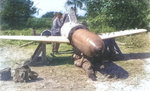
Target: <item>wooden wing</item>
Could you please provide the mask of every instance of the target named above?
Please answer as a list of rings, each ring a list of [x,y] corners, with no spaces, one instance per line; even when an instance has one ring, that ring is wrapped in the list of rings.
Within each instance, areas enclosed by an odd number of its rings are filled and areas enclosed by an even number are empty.
[[[52,42],[65,43],[69,43],[69,41],[67,37],[59,36],[0,36],[0,39],[5,39],[20,40],[26,40],[37,41],[48,42]],[[103,39],[116,38],[117,37],[129,35],[140,33],[148,31],[145,29],[137,29],[135,30],[128,30],[116,32],[108,33],[104,33],[100,35],[97,35]]]
[[[35,41],[48,42],[54,42],[65,43],[69,43],[69,39],[68,41],[67,37],[57,36],[0,36],[0,39],[6,39],[19,40],[28,40]]]
[[[115,38],[118,37],[123,36],[136,34],[148,31],[145,29],[135,29],[133,30],[127,30],[116,32],[107,33],[103,33],[100,35],[99,36],[103,39]]]

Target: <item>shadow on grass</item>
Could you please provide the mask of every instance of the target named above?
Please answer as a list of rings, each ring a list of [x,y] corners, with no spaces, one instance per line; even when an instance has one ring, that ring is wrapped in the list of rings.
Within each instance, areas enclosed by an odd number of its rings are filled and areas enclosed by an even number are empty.
[[[133,59],[143,59],[150,58],[150,53],[130,53],[126,54],[120,54],[122,55],[118,54],[114,57],[114,59],[109,58],[110,60],[117,61],[125,61]]]
[[[128,78],[129,74],[128,72],[121,67],[112,62],[106,62],[102,65],[104,65],[104,68],[100,69],[100,65],[98,69],[95,70],[97,71],[109,78],[115,78],[120,79],[124,79]]]
[[[112,62],[104,62],[104,68],[102,69],[100,69],[100,64],[97,68],[96,71],[100,72],[103,76],[104,75],[109,78],[125,79],[129,77],[129,74],[126,70]],[[48,56],[48,58],[53,59],[49,62],[51,63],[47,66],[53,66],[64,65],[68,64],[72,65],[74,64],[73,62],[72,55],[71,57],[72,51],[73,50],[68,50],[66,51],[59,51],[59,54],[56,54],[55,57],[51,58],[53,57]],[[137,59],[141,59],[148,58],[150,57],[150,53],[132,53],[128,54],[124,54],[123,53],[124,57],[122,60]],[[71,55],[64,55],[66,54],[70,54]],[[113,60],[116,61],[118,60]],[[119,61],[121,61],[120,59]]]
[[[150,58],[150,53],[131,53],[127,54],[123,54],[124,56],[123,60],[138,59],[143,59]]]
[[[45,62],[43,62],[41,57],[40,55],[34,63],[31,63],[30,60],[29,58],[28,60],[24,62],[24,65],[34,66],[38,67],[39,66],[55,66],[69,64],[73,64],[72,56],[71,56],[73,51],[71,50],[66,50],[64,51],[59,51],[59,53],[53,53],[55,54],[52,53],[48,54],[47,57],[47,61]]]
[[[72,50],[68,50],[64,51],[59,51],[59,53],[55,54],[56,53],[52,54],[51,52],[51,55],[52,57],[49,56],[47,57],[51,59],[50,64],[50,66],[62,65],[69,64],[73,65],[74,64],[73,61],[72,56],[71,56],[73,52]],[[69,54],[69,55],[68,56],[68,54]]]
[[[50,63],[50,66],[62,65],[69,64],[73,65],[73,63],[74,65],[73,60],[71,56],[59,57],[57,57],[57,54],[56,57],[53,57]]]
[[[30,62],[30,59],[24,62],[24,65],[28,65],[32,67],[36,67],[47,66],[53,66],[64,65],[69,64],[73,65],[74,64],[73,61],[72,56],[59,57],[59,55],[57,58],[57,55],[54,57],[47,56],[47,59],[49,59],[45,62],[43,62],[41,57],[38,58],[39,60],[33,63]]]
[[[128,78],[129,74],[128,72],[121,67],[117,65],[112,61],[112,62],[106,62],[103,64],[104,66],[103,70],[102,68],[101,70],[99,65],[98,67],[99,68],[95,70],[97,71],[109,78],[115,78],[124,79]],[[123,54],[123,56],[116,60],[113,61],[126,61],[132,59],[143,59],[150,58],[150,53],[130,53],[128,54]]]

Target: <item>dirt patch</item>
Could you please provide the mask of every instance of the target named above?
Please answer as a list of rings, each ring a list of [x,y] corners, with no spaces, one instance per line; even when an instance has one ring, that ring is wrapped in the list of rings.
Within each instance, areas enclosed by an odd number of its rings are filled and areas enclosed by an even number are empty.
[[[39,77],[43,80],[41,80],[40,84],[32,85],[37,87],[34,88],[39,89],[40,89],[44,90],[42,89],[48,90],[48,89],[52,91],[58,91],[56,90],[67,91],[78,91],[80,90],[85,91],[94,90],[94,87],[88,83],[87,84],[88,79],[85,75],[84,71],[82,69],[74,67],[75,66],[71,66],[63,65],[64,66],[46,67],[33,67],[32,70],[36,70],[39,74]]]
[[[79,68],[70,67],[66,66],[59,67],[59,70],[58,67],[50,67],[45,66],[41,67],[31,67],[31,70],[35,71],[40,74],[37,80],[34,80],[27,83],[15,83],[11,81],[3,82],[0,83],[1,84],[0,88],[1,88],[0,90],[3,91],[7,89],[9,91],[13,91],[11,90],[18,91],[27,91],[25,90],[34,91],[81,91],[94,91],[95,89],[95,87],[91,84],[88,83],[88,79],[85,75],[83,70]],[[69,71],[68,72],[68,67],[71,70]],[[71,71],[72,70],[74,71]],[[81,75],[78,75],[79,74]]]
[[[49,66],[31,67],[31,70],[37,72],[39,75],[37,80],[34,80],[27,83],[14,83],[11,78],[9,81],[0,81],[0,91],[27,91],[25,90],[34,91],[72,91],[91,91],[95,90],[95,87],[91,84],[88,82],[92,81],[86,77],[88,76],[85,76],[85,73],[83,69],[75,67],[73,64],[70,64],[54,65],[58,62],[53,62],[53,65]],[[26,60],[29,58],[30,58],[31,53],[28,53],[23,50],[24,49],[19,49],[14,47],[10,47],[6,48],[7,47],[1,47],[0,50],[1,51],[0,58],[1,58],[0,65],[4,65],[3,66],[3,67],[1,66],[1,69],[7,67],[11,67],[12,69],[12,76],[14,72],[14,70],[17,66],[16,62],[22,63],[23,61],[21,60]],[[24,56],[21,56],[22,54]],[[18,56],[19,54],[20,56]],[[57,60],[56,58],[55,60]]]

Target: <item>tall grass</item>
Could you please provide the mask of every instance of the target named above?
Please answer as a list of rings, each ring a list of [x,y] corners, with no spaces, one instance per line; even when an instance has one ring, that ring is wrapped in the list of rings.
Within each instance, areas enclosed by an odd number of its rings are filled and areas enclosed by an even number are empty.
[[[142,33],[140,34],[139,34],[127,36],[120,37],[116,38],[116,40],[122,42],[126,44],[124,45],[128,48],[145,48],[149,47],[150,43],[149,36],[147,33]]]
[[[1,29],[0,30],[11,30],[20,29],[21,30],[25,28],[32,28],[36,29],[43,28],[50,29],[52,25],[52,19],[50,18],[29,18],[26,23],[22,26],[18,26],[15,28],[14,26],[13,28],[7,24],[1,24],[1,28],[0,26]]]

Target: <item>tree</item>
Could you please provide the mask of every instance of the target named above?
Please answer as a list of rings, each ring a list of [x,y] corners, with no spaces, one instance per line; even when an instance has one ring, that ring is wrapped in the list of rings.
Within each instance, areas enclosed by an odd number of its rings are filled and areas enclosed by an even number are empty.
[[[121,0],[123,1],[119,0],[121,1],[112,2],[113,6],[112,5],[110,6],[108,11],[107,12],[107,17],[108,15],[111,19],[110,22],[111,22],[110,26],[115,26],[116,29],[119,30],[135,28],[147,28],[148,26],[149,21],[148,16],[150,12],[149,8],[149,4],[148,1],[150,0],[132,0],[134,1],[126,0]],[[111,17],[110,15],[111,13]]]
[[[109,27],[110,29],[121,30],[137,28],[148,28],[149,22],[149,17],[148,17],[150,13],[149,0],[88,0],[86,3],[87,10],[87,14],[88,18],[87,18],[91,24],[91,27],[96,29],[97,27],[95,26],[98,26],[100,31],[104,27],[108,28]],[[101,25],[101,29],[100,27]]]
[[[37,12],[37,8],[34,6],[33,5],[33,1],[29,0],[6,0],[8,1],[4,3],[4,8],[1,12],[0,15],[1,13],[1,17],[5,24],[7,24],[10,28],[14,29],[24,27],[26,22],[27,22],[28,18],[33,17],[31,16]]]
[[[54,17],[54,13],[56,12],[47,12],[46,14],[42,15],[42,18],[53,18]]]
[[[83,3],[87,0],[67,0],[66,4],[72,7],[71,8],[73,11],[74,9],[75,14],[77,14],[77,8],[78,8],[82,9],[83,5]]]
[[[1,30],[1,26],[3,23],[1,16],[1,14],[4,9],[4,3],[5,3],[9,0],[0,0],[0,28]]]

